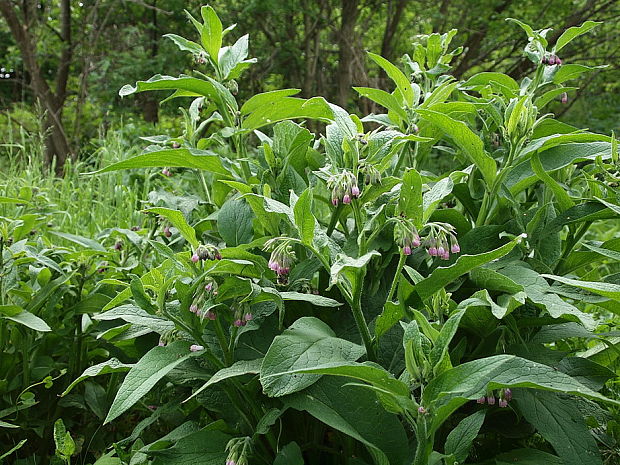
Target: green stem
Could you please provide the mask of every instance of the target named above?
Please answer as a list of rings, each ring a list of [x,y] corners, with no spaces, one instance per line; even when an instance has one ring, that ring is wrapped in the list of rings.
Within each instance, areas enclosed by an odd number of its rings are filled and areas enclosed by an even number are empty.
[[[391,286],[387,297],[386,302],[391,302],[398,282],[399,277],[404,266],[407,256],[401,250],[396,272],[391,284]]]
[[[211,196],[209,190],[204,174],[202,170],[197,170],[198,176],[204,191],[206,200],[209,204],[212,204]]]
[[[342,210],[342,206],[340,203],[332,212],[332,213],[328,227],[326,232],[327,236],[331,236],[332,233],[335,228],[336,224],[337,225],[341,210]]]
[[[356,226],[356,230],[358,235],[359,251],[359,255],[361,256],[365,254],[367,250],[366,246],[365,235],[363,231],[363,225],[361,211],[361,207],[358,202],[354,200],[351,205],[353,212]]]
[[[226,338],[220,320],[221,319],[216,317],[214,327],[215,325],[215,332],[220,346],[224,356],[226,366],[230,366],[233,362],[232,355],[229,349]]]
[[[563,253],[554,270],[554,272],[558,272],[564,264],[566,260],[572,251],[579,241],[587,231],[592,224],[592,222],[585,222],[570,238],[567,242]]]
[[[361,268],[358,273],[358,279],[353,291],[351,302],[351,308],[359,332],[362,338],[367,354],[367,358],[371,361],[376,361],[376,356],[372,339],[367,323],[363,314],[361,303],[361,299],[366,268]]]

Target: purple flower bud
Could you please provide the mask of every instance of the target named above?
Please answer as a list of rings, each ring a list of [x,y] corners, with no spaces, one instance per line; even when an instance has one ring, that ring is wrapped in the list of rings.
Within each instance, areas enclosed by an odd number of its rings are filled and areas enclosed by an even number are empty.
[[[119,250],[121,250],[123,245],[122,242],[118,241],[114,244],[114,249],[118,251]]]
[[[488,405],[495,405],[496,400],[494,396],[489,396],[488,395],[487,400]]]
[[[419,406],[418,409],[418,413],[420,414],[424,414],[426,413],[426,409],[422,406]]]
[[[132,229],[130,230],[135,232],[140,230],[140,227],[138,226],[133,226],[130,228]]]
[[[558,57],[556,55],[555,60],[556,64],[558,65],[562,65],[562,60]]]
[[[548,58],[545,56],[544,55],[541,61],[542,63],[543,64],[545,65],[549,63]]]
[[[475,401],[479,404],[485,404],[486,400],[487,399],[483,396],[479,398]]]
[[[189,311],[192,313],[197,313],[198,311],[198,306],[195,304],[191,304],[189,308]]]
[[[244,319],[247,323],[247,321],[251,321],[253,318],[253,317],[252,313],[247,313],[244,315]]]
[[[549,57],[548,62],[549,65],[555,65],[556,61],[554,56],[553,55]]]
[[[239,327],[243,326],[245,322],[240,319],[236,319],[233,324],[235,325],[233,326]]]
[[[512,392],[510,388],[506,388],[504,391],[504,399],[506,399],[506,401],[511,401],[512,399]]]
[[[165,226],[163,229],[163,233],[165,237],[170,238],[172,235],[172,233],[169,226]]]
[[[172,176],[172,174],[167,168],[163,168],[161,173],[165,176],[170,177]]]
[[[360,196],[360,190],[358,186],[357,185],[353,185],[351,189],[351,194],[356,198]]]
[[[499,399],[499,401],[498,403],[500,408],[504,408],[508,406],[508,401],[504,399]]]
[[[411,247],[407,245],[408,246],[403,247],[403,251],[404,255],[411,255],[412,251]]]
[[[191,257],[191,261],[195,263],[197,263],[200,259],[201,258],[197,255],[199,254],[194,253]]]
[[[206,290],[204,291],[210,292],[212,290],[213,286],[214,285],[210,282],[206,284],[204,289]]]
[[[191,352],[197,352],[203,350],[204,350],[204,346],[194,344],[189,347],[191,348],[189,348]]]
[[[334,206],[338,206],[339,202],[339,199],[334,197],[333,199],[332,197],[332,203]]]
[[[222,260],[223,257],[222,256],[220,252],[218,251],[216,251],[215,256],[215,260]]]
[[[147,407],[148,409],[153,411],[157,409],[157,406],[155,405],[148,405]]]
[[[343,197],[343,200],[342,200],[344,204],[350,204],[351,202],[351,198],[349,194],[345,194]]]
[[[442,256],[441,254],[441,258],[444,260],[449,260],[450,256],[450,252],[449,254],[448,250],[445,250],[443,254]]]
[[[160,339],[158,343],[158,346],[161,347],[165,346],[167,344],[162,340]]]
[[[269,261],[268,265],[271,270],[276,271],[278,270],[279,266],[277,262],[273,261]]]
[[[454,253],[459,253],[460,251],[460,247],[458,243],[453,243],[451,247],[451,252]]]
[[[428,254],[431,256],[436,256],[438,255],[438,251],[436,247],[432,246],[428,249]]]
[[[561,102],[562,104],[566,104],[568,101],[568,96],[566,92],[565,92],[561,94]]]
[[[421,244],[421,240],[419,236],[420,235],[414,235],[413,239],[412,237],[411,245],[414,247],[419,247]]]
[[[178,142],[174,141],[172,144],[172,148],[176,149],[180,148],[180,144]]]
[[[411,127],[412,130],[415,134],[419,133],[419,127],[417,125],[413,124]]]
[[[210,310],[209,310],[205,313],[205,317],[209,319],[210,320],[215,320],[217,317],[216,313]]]

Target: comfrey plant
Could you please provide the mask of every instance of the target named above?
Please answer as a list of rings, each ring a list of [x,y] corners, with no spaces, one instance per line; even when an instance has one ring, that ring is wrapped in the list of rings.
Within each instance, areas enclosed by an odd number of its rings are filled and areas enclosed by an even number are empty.
[[[211,7],[202,7],[202,22],[190,17],[200,36],[200,44],[174,35],[167,36],[209,71],[177,78],[159,75],[121,90],[122,96],[145,90],[168,89],[174,98],[192,97],[183,134],[176,138],[150,137],[154,145],[143,154],[101,170],[172,167],[194,173],[208,208],[207,217],[193,218],[169,207],[148,208],[172,225],[171,238],[151,238],[147,251],[155,265],[109,302],[94,318],[117,323],[113,330],[125,335],[117,349],[143,355],[130,369],[104,421],[115,421],[147,395],[161,402],[115,450],[121,459],[133,463],[297,463],[458,464],[471,458],[478,463],[559,462],[601,464],[600,450],[588,427],[606,428],[606,405],[616,408],[620,403],[606,395],[615,367],[604,329],[619,301],[616,280],[591,266],[596,261],[615,267],[620,241],[582,242],[594,222],[618,219],[618,193],[606,184],[618,155],[615,142],[606,136],[582,132],[539,112],[567,89],[561,85],[589,68],[556,60],[567,41],[595,26],[594,22],[566,31],[549,51],[545,33],[520,24],[530,35],[526,53],[537,65],[534,78],[519,83],[501,73],[481,73],[461,83],[449,76],[450,62],[461,50],[448,50],[455,31],[422,37],[404,61],[406,72],[376,54],[368,55],[394,82],[395,90],[355,88],[389,111],[361,119],[320,98],[296,99],[296,88],[257,94],[240,105],[234,97],[242,71],[249,65],[247,35],[230,46],[221,46],[226,30]],[[149,424],[171,417],[168,435],[148,445],[141,439]],[[89,376],[128,369],[113,360],[88,369],[75,383]],[[312,118],[326,124],[321,136],[292,121]],[[450,159],[451,171],[434,173],[433,158],[438,153]],[[148,352],[136,338],[157,333]],[[585,409],[599,413],[586,424]],[[152,390],[163,377],[169,384]]]

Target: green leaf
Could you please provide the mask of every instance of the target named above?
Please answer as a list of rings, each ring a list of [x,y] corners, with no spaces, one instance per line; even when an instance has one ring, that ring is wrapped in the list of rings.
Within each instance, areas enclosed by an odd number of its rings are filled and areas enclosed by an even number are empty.
[[[407,122],[408,118],[407,114],[395,96],[383,90],[365,87],[353,87],[354,90],[358,92],[360,96],[365,97],[392,111],[398,115],[403,120]]]
[[[201,41],[204,48],[215,63],[217,64],[219,53],[222,43],[223,31],[222,24],[214,9],[210,6],[203,6],[201,9],[201,13],[203,20],[203,25],[201,35]]]
[[[160,450],[151,450],[147,453],[154,456],[153,465],[222,465],[226,460],[228,454],[226,450],[226,446],[232,437],[217,429],[211,429],[207,426],[206,428],[184,437],[179,440],[171,447]]]
[[[480,171],[488,186],[491,186],[496,176],[497,167],[494,159],[485,152],[483,142],[466,124],[461,121],[456,120],[444,114],[430,110],[420,110],[416,111],[421,117],[429,121],[435,125],[451,138],[454,142]]]
[[[272,465],[304,465],[304,462],[301,450],[298,444],[293,441],[282,448],[278,453]]]
[[[449,434],[446,440],[445,447],[445,451],[446,455],[453,455],[458,463],[464,463],[467,458],[470,449],[484,421],[486,412],[484,410],[480,410],[463,419]]]
[[[343,304],[333,299],[318,295],[290,291],[288,292],[280,292],[280,297],[285,301],[303,301],[311,303],[315,306],[326,307],[335,307]]]
[[[319,379],[321,375],[311,374],[292,374],[293,371],[311,367],[316,365],[316,361],[320,360],[326,363],[338,361],[355,361],[365,353],[363,347],[343,339],[337,338],[329,326],[314,317],[304,317],[299,319],[280,335],[275,337],[264,358],[260,372],[260,379],[264,393],[271,397],[277,397],[296,392],[313,384]]]
[[[253,221],[254,215],[251,207],[242,197],[233,197],[226,201],[219,211],[217,221],[218,231],[223,239],[229,247],[233,247],[251,242],[253,237]]]
[[[512,91],[518,92],[519,88],[519,84],[511,77],[505,74],[496,72],[482,72],[476,74],[463,83],[462,87],[466,88],[476,90],[488,85],[493,82],[496,82],[509,89]]]
[[[602,465],[599,449],[595,439],[584,422],[584,417],[572,398],[563,398],[554,393],[540,391],[520,390],[515,390],[513,397],[518,406],[521,413],[526,420],[535,427],[538,433],[553,446],[557,454],[562,460],[564,465]]]
[[[6,315],[1,318],[4,318],[10,320],[23,325],[36,331],[43,332],[48,332],[52,331],[48,324],[41,318],[25,310],[13,315]]]
[[[601,282],[594,282],[577,280],[554,275],[543,274],[540,276],[558,281],[571,286],[577,287],[620,302],[620,285],[611,283]]]
[[[111,359],[88,368],[76,379],[69,385],[61,395],[62,396],[66,395],[79,383],[88,378],[110,373],[123,372],[129,371],[133,364],[126,364],[121,362],[115,358]]]
[[[430,363],[434,368],[436,375],[440,373],[436,370],[444,365],[442,362],[448,353],[449,345],[457,330],[461,319],[465,312],[462,310],[455,313],[444,323],[438,336],[434,342],[430,355]]]
[[[328,104],[323,98],[317,97],[308,100],[299,98],[289,97],[283,97],[276,100],[266,102],[259,106],[246,117],[242,124],[242,128],[252,130],[281,121],[291,119],[315,119],[327,123],[333,120],[333,112]]]
[[[164,218],[172,224],[180,232],[183,237],[194,249],[198,247],[199,243],[196,237],[196,234],[194,228],[188,224],[184,216],[180,211],[162,207],[153,207],[142,211],[147,212],[154,213]]]
[[[54,439],[56,450],[57,455],[62,458],[66,461],[75,453],[75,443],[70,434],[66,429],[62,419],[60,418],[55,421],[54,426]]]
[[[140,399],[153,388],[156,383],[182,362],[192,357],[200,356],[200,352],[189,352],[190,343],[185,341],[176,341],[164,347],[155,347],[148,352],[132,367],[118,391],[103,424],[108,424],[134,405]]]
[[[564,211],[574,206],[573,202],[569,195],[563,187],[545,171],[540,161],[538,153],[533,153],[530,160],[532,169],[539,179],[544,182],[547,187],[552,191],[560,208],[560,211]]]
[[[512,465],[516,464],[523,465],[539,465],[543,464],[548,465],[565,465],[563,460],[556,456],[536,449],[526,448],[528,449],[519,449],[496,456],[495,461],[495,465]]]
[[[85,248],[101,252],[108,252],[101,244],[96,241],[92,239],[72,234],[56,231],[49,231],[53,234],[64,239],[79,245]]]
[[[202,386],[192,394],[189,398],[184,401],[185,402],[194,397],[210,386],[230,378],[250,374],[258,374],[263,360],[261,357],[260,359],[250,360],[251,361],[241,360],[236,362],[230,366],[223,368],[218,371]]]
[[[162,36],[171,40],[177,45],[180,50],[184,51],[188,51],[195,55],[199,55],[204,49],[198,44],[175,34],[166,34]]]
[[[266,105],[276,102],[284,97],[288,97],[299,93],[301,89],[292,88],[290,89],[282,89],[261,93],[254,95],[243,104],[240,110],[241,115],[247,115],[257,110]]]
[[[346,434],[367,446],[376,463],[383,465],[405,463],[409,449],[405,432],[402,425],[396,416],[385,411],[383,407],[376,401],[376,396],[368,390],[346,384],[346,378],[332,377],[326,377],[302,392],[286,398],[286,405],[298,410],[305,410],[319,420],[331,427]]]
[[[425,224],[435,211],[437,206],[445,197],[451,193],[454,187],[454,182],[450,177],[446,177],[441,179],[434,184],[429,191],[425,192],[423,196],[423,223]]]
[[[316,221],[312,212],[312,191],[308,187],[300,196],[293,209],[295,224],[299,233],[299,236],[303,244],[310,246],[312,245],[314,237],[314,230],[316,226]]]
[[[414,94],[413,89],[409,80],[402,71],[400,71],[397,67],[381,56],[370,52],[368,52],[368,56],[383,69],[396,85],[396,93],[401,99],[404,104],[409,107],[412,107],[414,100]]]
[[[156,74],[147,81],[138,81],[135,86],[127,85],[123,86],[119,92],[119,96],[123,97],[135,93],[154,90],[182,90],[191,92],[203,96],[207,97],[212,100],[218,99],[217,93],[212,83],[208,81],[187,76],[175,77]]]
[[[358,258],[353,258],[342,254],[338,254],[337,258],[332,265],[330,271],[330,287],[336,284],[344,275],[351,283],[353,288],[355,284],[358,270],[366,266],[374,256],[380,256],[380,253],[376,251],[372,251]]]
[[[0,460],[2,460],[21,448],[27,441],[27,439],[24,439],[19,442],[13,447],[6,452],[1,455],[0,456]]]
[[[99,174],[114,171],[138,168],[157,167],[177,167],[198,169],[225,176],[230,176],[230,171],[223,166],[222,162],[223,158],[209,151],[194,149],[167,149],[148,152],[142,154],[107,166],[97,171],[87,174]]]
[[[398,206],[399,211],[405,214],[406,218],[413,219],[417,228],[422,230],[423,224],[423,218],[422,180],[419,173],[414,168],[408,168],[403,175]]]
[[[426,278],[419,282],[415,287],[415,291],[422,302],[431,297],[434,293],[443,288],[448,284],[464,274],[484,264],[502,257],[506,255],[522,240],[522,236],[519,236],[508,243],[498,248],[491,251],[476,255],[461,255],[453,265],[446,267],[438,267]]]
[[[504,387],[519,387],[534,388],[574,395],[620,405],[620,401],[609,399],[585,386],[569,376],[551,367],[512,355],[498,355],[465,363],[443,373],[431,381],[425,389],[422,398],[422,404],[433,407],[434,416],[431,430],[435,431],[455,410],[469,400],[476,399],[486,394],[490,390],[498,389]]]
[[[555,52],[559,52],[562,48],[570,42],[577,37],[586,33],[590,30],[602,23],[603,22],[591,21],[585,21],[581,26],[575,27],[571,27],[565,30],[558,39],[556,43],[554,48]]]

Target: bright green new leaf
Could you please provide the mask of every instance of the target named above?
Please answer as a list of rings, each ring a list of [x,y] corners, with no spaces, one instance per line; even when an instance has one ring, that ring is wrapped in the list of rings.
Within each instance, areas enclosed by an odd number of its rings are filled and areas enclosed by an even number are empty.
[[[612,283],[600,282],[594,282],[577,280],[555,275],[543,274],[541,276],[555,280],[571,286],[577,287],[620,302],[620,285]]]
[[[293,210],[295,222],[300,238],[303,244],[310,246],[312,245],[314,237],[314,232],[316,225],[316,221],[312,211],[312,200],[313,198],[311,189],[309,187],[301,194],[294,207]]]
[[[409,80],[402,71],[400,71],[397,67],[387,60],[379,55],[369,52],[368,51],[368,56],[383,69],[390,78],[396,84],[397,88],[396,92],[401,98],[404,104],[409,107],[413,106],[414,98],[414,94],[413,89]]]

